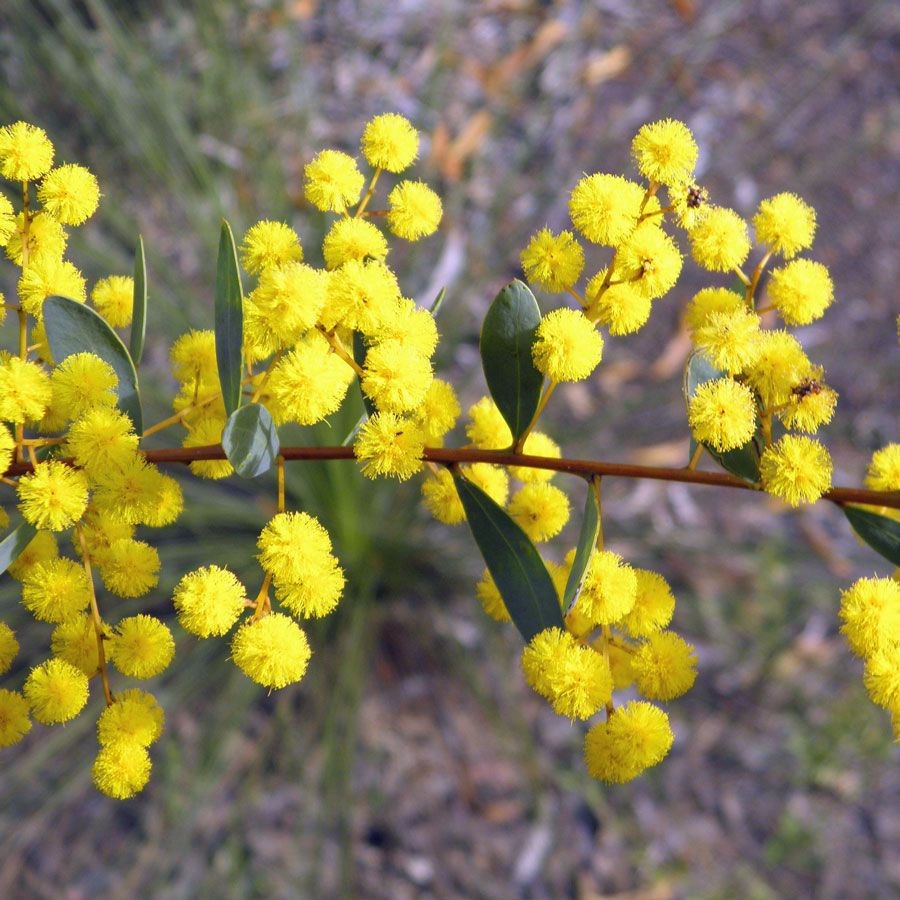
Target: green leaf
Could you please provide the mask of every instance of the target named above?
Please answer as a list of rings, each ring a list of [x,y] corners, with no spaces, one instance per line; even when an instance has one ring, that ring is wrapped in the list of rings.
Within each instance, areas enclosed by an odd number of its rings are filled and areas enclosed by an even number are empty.
[[[762,432],[759,428],[753,438],[741,447],[728,451],[722,452],[704,444],[706,450],[725,470],[750,483],[757,484],[760,480],[759,461],[764,443]],[[717,369],[699,351],[694,351],[688,358],[684,369],[683,390],[686,407],[689,407],[690,401],[699,386],[709,381],[728,376],[727,374]],[[690,453],[692,457],[697,444],[692,438]]]
[[[131,357],[136,368],[140,366],[145,340],[147,304],[147,282],[146,263],[142,236],[139,235],[135,254],[134,267],[133,315],[130,336],[129,348]]]
[[[442,287],[438,293],[429,310],[429,311],[433,318],[437,318],[443,303],[446,296],[446,287]]]
[[[37,529],[27,522],[23,522],[0,542],[0,572],[5,572],[16,560],[36,535]]]
[[[118,379],[117,391],[119,408],[130,417],[138,434],[143,430],[141,405],[136,370],[127,349],[119,337],[99,314],[85,305],[65,297],[51,296],[44,301],[43,307],[44,321],[49,345],[54,360],[58,364],[70,355],[81,352],[91,352],[106,361],[114,370]]]
[[[280,449],[279,438],[271,416],[266,408],[257,403],[250,403],[236,410],[230,415],[222,434],[222,445],[229,460],[237,473],[246,478],[254,478],[266,472],[274,465]]]
[[[563,596],[562,608],[567,614],[579,594],[592,556],[597,544],[597,540],[600,530],[600,515],[599,492],[592,481],[588,481],[588,490],[582,524],[573,564],[568,577]]]
[[[527,428],[538,408],[544,376],[535,368],[532,357],[532,345],[541,317],[537,301],[528,287],[519,280],[515,280],[498,292],[487,313],[481,330],[480,347],[483,367],[488,388],[498,408],[512,431],[514,442]]]
[[[367,353],[367,346],[360,332],[354,330],[353,337],[353,356],[355,361],[360,367],[364,367]],[[369,417],[373,416],[377,411],[375,404],[362,389],[361,381],[357,378],[357,382],[364,407],[366,412]]]
[[[519,525],[491,498],[457,471],[453,471],[454,481],[472,533],[514,623],[527,643],[539,632],[550,627],[564,627],[558,596],[549,574],[537,550]]]
[[[900,522],[888,517],[854,505],[843,505],[842,510],[856,533],[864,541],[882,556],[896,566],[900,566]]]
[[[218,251],[215,293],[215,342],[218,371],[226,413],[229,417],[240,406],[241,392],[243,329],[243,294],[236,249],[232,231],[228,222],[223,220]]]

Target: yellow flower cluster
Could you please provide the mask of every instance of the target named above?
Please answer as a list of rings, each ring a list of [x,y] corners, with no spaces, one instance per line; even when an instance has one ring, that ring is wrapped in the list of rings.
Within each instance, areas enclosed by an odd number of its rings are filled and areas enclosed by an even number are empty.
[[[526,681],[563,717],[589,719],[604,709],[606,721],[590,727],[585,740],[585,762],[592,776],[608,782],[627,782],[666,757],[674,739],[664,710],[648,701],[665,702],[679,697],[691,688],[696,678],[696,657],[692,645],[667,628],[675,610],[675,599],[666,580],[654,571],[634,569],[612,551],[596,550],[592,556],[580,594],[565,619],[566,630],[551,628],[538,633],[523,651],[521,662]],[[475,591],[488,615],[501,621],[509,618],[492,578],[486,572]],[[561,599],[575,551],[569,552],[563,565],[547,564]],[[613,691],[633,688],[646,700],[614,707]]]

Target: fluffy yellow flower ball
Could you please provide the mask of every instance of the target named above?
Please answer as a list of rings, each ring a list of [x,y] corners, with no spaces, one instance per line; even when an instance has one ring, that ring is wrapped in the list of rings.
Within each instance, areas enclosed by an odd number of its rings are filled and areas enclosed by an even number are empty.
[[[85,167],[75,164],[66,164],[53,169],[44,176],[37,191],[38,197],[44,209],[63,225],[80,225],[93,215],[97,208],[100,198],[99,185],[95,176]]]
[[[568,290],[575,285],[584,267],[584,251],[572,233],[568,231],[555,234],[545,227],[536,233],[522,252],[520,258],[526,277],[531,284],[553,293],[560,293]]]
[[[304,190],[306,198],[311,204],[321,211],[342,213],[346,211],[347,207],[359,201],[364,182],[363,176],[352,157],[340,151],[330,150],[323,150],[304,168],[305,184]]]
[[[108,653],[111,661],[122,674],[136,679],[148,679],[158,675],[168,667],[174,655],[175,647],[172,635],[169,629],[160,619],[144,614],[140,614],[123,619],[116,628],[109,643]]]
[[[88,500],[88,486],[85,474],[59,461],[52,460],[37,464],[33,472],[22,477],[18,484],[19,507],[25,520],[36,527],[56,532],[67,529],[81,518],[86,508]]]
[[[578,381],[589,377],[601,360],[604,340],[589,320],[579,311],[564,308],[552,311],[542,318],[535,335],[532,351],[535,368],[554,381]]]
[[[91,293],[91,301],[99,314],[114,328],[122,328],[131,325],[133,313],[134,289],[134,279],[130,276],[113,275],[99,280],[95,285]]]
[[[375,117],[366,124],[361,141],[361,150],[368,163],[375,169],[382,169],[395,174],[401,172],[412,164],[418,155],[419,137],[415,127],[404,117],[395,113],[387,113]]]
[[[179,622],[186,631],[199,637],[221,636],[228,632],[237,621],[245,607],[246,593],[243,586],[228,569],[213,565],[200,568],[183,576],[174,589],[174,605]]]
[[[633,779],[646,769],[660,762],[668,753],[674,741],[674,736],[665,712],[652,704],[642,701],[633,701],[618,709],[607,722],[592,726],[585,739],[585,760],[588,772],[593,777],[609,783],[624,783]]]
[[[749,254],[751,245],[746,223],[734,210],[720,207],[710,207],[706,213],[688,232],[692,256],[695,262],[703,268],[714,272],[727,272],[743,263]]]
[[[311,651],[305,633],[291,618],[279,613],[272,613],[259,620],[247,622],[236,633],[231,643],[232,659],[245,675],[257,683],[270,689],[279,689],[299,681],[305,673],[311,656]]]
[[[30,705],[34,718],[43,724],[54,724],[72,720],[83,709],[88,699],[88,677],[74,666],[63,660],[53,658],[32,669],[27,678],[23,690],[24,695]]]
[[[424,434],[421,427],[416,421],[388,412],[378,412],[361,427],[354,444],[354,455],[363,463],[362,472],[366,477],[390,476],[401,480],[407,480],[423,468]]]
[[[29,703],[20,693],[0,688],[0,747],[12,746],[22,740],[32,727],[29,715]]]
[[[400,181],[388,194],[388,205],[387,224],[392,233],[405,240],[415,241],[435,233],[440,225],[443,213],[442,201],[436,192],[424,183],[416,181]]]
[[[630,234],[637,225],[645,192],[639,185],[620,176],[597,173],[582,178],[572,191],[569,202],[570,216],[575,227],[587,240],[603,245],[616,246]]]
[[[143,789],[149,780],[151,769],[151,761],[146,747],[134,741],[118,741],[101,747],[92,767],[92,776],[95,786],[104,794],[115,799],[129,799]]]
[[[757,240],[785,258],[790,259],[803,249],[809,248],[812,244],[816,229],[816,211],[793,193],[784,192],[761,202],[757,212],[753,219]]]
[[[288,225],[278,221],[262,220],[252,226],[244,236],[240,250],[242,265],[249,274],[258,274],[268,268],[293,262],[301,262],[303,258],[303,250],[298,234]]]
[[[694,437],[699,443],[706,444],[721,452],[734,449],[747,443],[755,433],[757,409],[752,391],[745,385],[728,378],[714,379],[699,386],[690,400],[688,412],[688,422]]]
[[[632,155],[639,170],[648,180],[668,185],[678,184],[692,177],[698,156],[698,147],[689,128],[683,122],[669,119],[643,125],[632,142]]]
[[[0,175],[11,181],[24,182],[36,180],[48,172],[52,164],[54,149],[45,131],[39,127],[20,121],[0,129]]]
[[[817,500],[831,487],[832,461],[827,449],[815,439],[793,435],[786,435],[764,451],[760,461],[760,472],[764,489],[771,494],[781,498],[794,507]]]

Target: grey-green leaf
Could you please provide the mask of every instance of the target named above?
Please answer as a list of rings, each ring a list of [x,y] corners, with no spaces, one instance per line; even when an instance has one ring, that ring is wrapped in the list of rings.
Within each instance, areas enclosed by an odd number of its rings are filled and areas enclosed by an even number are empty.
[[[741,447],[728,451],[722,452],[704,444],[705,449],[725,470],[755,485],[760,482],[759,459],[765,442],[759,428],[753,438]],[[683,391],[687,408],[691,399],[699,386],[709,381],[728,376],[710,363],[700,352],[695,351],[689,357],[685,366],[683,382]],[[692,440],[691,449],[691,457],[696,446]]]
[[[364,367],[367,353],[367,347],[361,333],[355,331],[353,334],[353,354],[354,360],[360,367]],[[377,411],[374,403],[371,399],[362,389],[361,382],[357,379],[362,400],[365,410],[368,416],[373,416]]]
[[[842,510],[853,528],[860,538],[882,556],[896,566],[900,566],[900,522],[890,518],[860,507],[851,505],[843,505]]]
[[[558,596],[549,574],[537,550],[519,525],[488,495],[455,470],[453,476],[472,534],[514,623],[527,643],[539,632],[550,627],[564,627]]]
[[[446,296],[446,287],[442,287],[433,301],[429,311],[433,318],[437,318]]]
[[[600,516],[599,493],[595,488],[594,484],[589,481],[587,495],[581,529],[574,559],[564,591],[562,607],[567,614],[576,599],[579,593],[592,556],[596,546],[600,528]]]
[[[543,376],[533,364],[532,351],[535,333],[541,319],[540,311],[534,295],[524,283],[516,279],[498,293],[486,314],[481,333],[480,346],[483,367],[488,388],[498,408],[512,431],[514,441],[527,429],[537,409],[543,383]]]
[[[52,356],[57,364],[72,354],[83,352],[90,352],[105,360],[114,370],[118,380],[117,391],[119,408],[131,418],[136,432],[140,435],[143,429],[141,404],[136,370],[127,349],[119,337],[99,314],[85,305],[65,297],[51,296],[44,301],[43,310],[45,327]]]
[[[133,314],[130,334],[129,349],[135,368],[139,367],[141,360],[145,342],[147,303],[147,281],[146,264],[143,240],[139,234],[135,255],[133,279],[134,284],[133,293]]]
[[[280,441],[271,416],[266,408],[257,403],[250,403],[236,410],[230,415],[222,434],[222,445],[229,460],[237,473],[246,478],[254,478],[266,472],[274,465],[280,449]]]
[[[23,521],[19,526],[6,536],[0,544],[0,572],[5,572],[17,559],[36,535],[37,529],[32,525]]]
[[[243,293],[235,243],[230,225],[223,220],[220,235],[217,263],[215,294],[215,342],[218,371],[226,413],[229,417],[240,405],[241,391],[243,328]]]

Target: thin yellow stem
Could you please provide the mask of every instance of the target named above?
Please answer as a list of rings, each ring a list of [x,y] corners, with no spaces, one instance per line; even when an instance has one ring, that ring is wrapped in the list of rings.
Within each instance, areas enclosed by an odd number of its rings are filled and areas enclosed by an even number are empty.
[[[145,429],[142,435],[142,439],[165,429],[173,425],[181,423],[183,419],[198,409],[202,408],[218,399],[221,395],[216,393],[194,403],[175,414]]]
[[[568,293],[580,304],[583,309],[587,309],[589,305],[586,301],[585,297],[576,289],[573,287],[568,288]]]
[[[754,306],[755,299],[754,295],[759,283],[763,270],[773,254],[773,250],[768,250],[760,260],[753,272],[749,283],[747,287],[745,302],[748,308],[752,310]]]
[[[702,444],[698,444],[688,464],[687,469],[690,471],[695,471],[705,449]]]
[[[256,621],[262,618],[271,611],[271,602],[269,596],[269,589],[272,581],[272,577],[270,573],[266,573],[263,583],[257,595],[255,602],[255,611],[252,620]]]
[[[81,527],[75,526],[82,552],[82,558],[84,567],[90,587],[91,611],[98,651],[98,666],[103,686],[106,703],[109,707],[114,701],[110,686],[103,637],[103,627],[95,592],[89,552]]]
[[[285,461],[283,456],[279,455],[277,458],[277,489],[278,493],[277,502],[277,511],[281,513],[285,512],[286,505],[285,476]]]
[[[251,398],[252,403],[257,402],[262,395],[273,369],[276,364],[282,357],[284,353],[284,349],[279,349],[276,353],[263,374],[261,379]]]
[[[18,488],[18,483],[13,479],[4,476],[0,478],[0,482],[6,485],[14,488]]]
[[[531,421],[515,443],[513,447],[513,452],[517,454],[521,452],[529,435],[536,425],[545,408],[549,400],[559,383],[555,381],[551,381],[543,392],[534,415]]]
[[[380,175],[383,170],[377,167],[374,172],[366,192],[355,212],[354,217],[358,217],[362,216],[374,193]]]
[[[735,266],[732,270],[742,283],[749,288],[751,284],[751,280],[743,271],[739,266]]]
[[[337,335],[329,331],[320,325],[318,329],[327,339],[333,351],[353,369],[357,376],[362,377],[364,370],[344,347]]]

